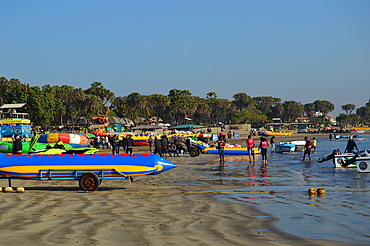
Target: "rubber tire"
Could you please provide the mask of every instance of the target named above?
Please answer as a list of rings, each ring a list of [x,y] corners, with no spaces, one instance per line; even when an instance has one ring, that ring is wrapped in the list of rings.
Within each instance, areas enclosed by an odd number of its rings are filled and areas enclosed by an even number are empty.
[[[197,155],[197,154],[196,150],[192,149],[192,151],[191,149],[189,153],[191,157],[196,157]]]
[[[196,149],[196,151],[197,155],[195,156],[199,156],[201,153],[202,152],[198,149]]]
[[[101,182],[99,180],[98,176],[94,173],[85,173],[80,177],[79,182],[79,186],[81,190],[86,191],[96,191],[98,188]]]

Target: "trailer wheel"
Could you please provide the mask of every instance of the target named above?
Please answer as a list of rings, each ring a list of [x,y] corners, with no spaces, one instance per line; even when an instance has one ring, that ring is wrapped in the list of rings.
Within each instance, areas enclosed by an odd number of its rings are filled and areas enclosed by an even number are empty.
[[[191,149],[189,153],[191,157],[196,157],[197,155],[197,153],[195,149],[192,149],[192,151]]]
[[[80,177],[79,182],[79,186],[81,190],[86,191],[96,191],[98,188],[100,184],[100,182],[98,176],[94,173],[85,173]]]
[[[198,149],[196,149],[196,156],[199,156],[201,153],[202,152]]]

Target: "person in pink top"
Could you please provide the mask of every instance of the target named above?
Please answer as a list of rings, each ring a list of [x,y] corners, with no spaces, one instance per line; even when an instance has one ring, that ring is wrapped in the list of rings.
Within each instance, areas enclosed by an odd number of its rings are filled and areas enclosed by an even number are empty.
[[[255,158],[254,152],[255,142],[254,144],[254,139],[252,139],[251,135],[249,135],[247,141],[246,139],[246,144],[248,149],[248,153],[251,163],[253,159],[253,163]],[[251,155],[254,158],[252,159],[251,160]]]
[[[267,149],[269,145],[269,143],[268,143],[266,138],[261,138],[261,141],[259,147],[261,149],[262,163],[264,165],[268,164],[267,163]]]

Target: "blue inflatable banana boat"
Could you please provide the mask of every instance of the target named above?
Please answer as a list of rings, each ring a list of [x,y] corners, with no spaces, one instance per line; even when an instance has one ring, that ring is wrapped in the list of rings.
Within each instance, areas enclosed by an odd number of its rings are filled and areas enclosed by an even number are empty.
[[[0,175],[3,175],[3,178],[8,178],[38,180],[79,180],[80,189],[87,191],[93,191],[97,189],[103,179],[131,179],[135,176],[150,175],[156,175],[176,167],[173,163],[157,155],[102,155],[100,154],[88,155],[11,155],[0,154]]]

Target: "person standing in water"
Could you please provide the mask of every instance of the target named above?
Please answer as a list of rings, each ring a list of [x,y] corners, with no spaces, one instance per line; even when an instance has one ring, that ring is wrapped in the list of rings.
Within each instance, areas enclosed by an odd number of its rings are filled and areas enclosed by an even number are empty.
[[[222,137],[219,137],[217,142],[217,146],[220,158],[220,163],[224,164],[223,163],[225,162],[224,155],[224,149],[226,144]]]
[[[268,164],[267,163],[267,149],[269,145],[269,143],[268,143],[266,138],[261,138],[261,141],[259,147],[261,149],[262,163],[264,165]]]
[[[315,151],[316,151],[316,147],[317,141],[315,137],[313,137],[312,146],[312,150]]]
[[[270,140],[271,148],[271,152],[275,152],[275,136],[272,136]]]
[[[304,138],[306,142],[305,145],[304,153],[302,161],[304,161],[307,154],[309,158],[309,161],[311,161],[311,154],[312,142],[306,137]]]
[[[250,160],[251,163],[252,161],[253,160],[253,163],[255,158],[254,151],[254,145],[255,147],[254,139],[252,139],[251,135],[249,135],[247,141],[246,139],[246,144],[248,149],[248,153]],[[253,159],[251,159],[252,157]]]
[[[354,153],[354,151],[356,148],[357,152],[359,151],[356,143],[353,139],[353,136],[350,136],[348,142],[347,140],[347,145],[345,149],[344,153]]]

